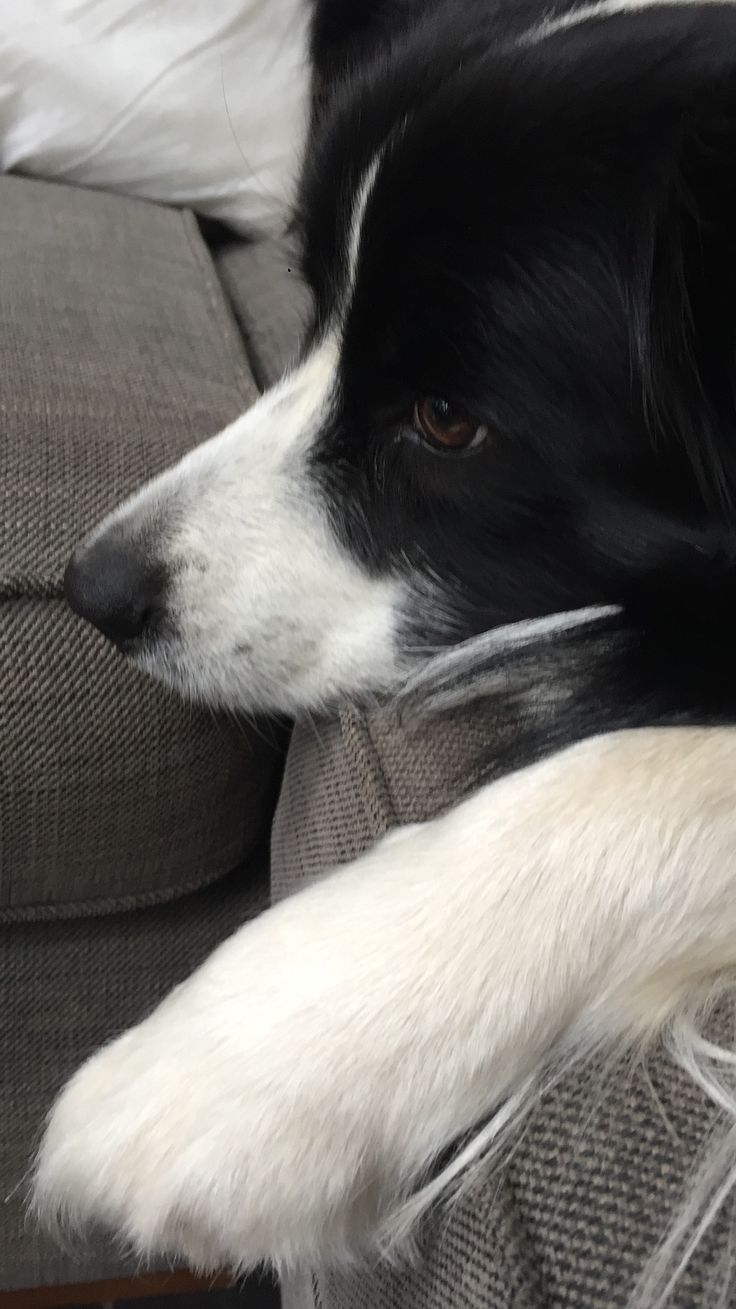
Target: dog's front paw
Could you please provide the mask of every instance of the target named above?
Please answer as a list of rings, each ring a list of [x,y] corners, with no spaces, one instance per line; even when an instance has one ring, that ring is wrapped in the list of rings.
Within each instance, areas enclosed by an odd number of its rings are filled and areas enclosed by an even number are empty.
[[[223,1155],[221,1133],[225,1126],[218,1112],[216,1089],[219,1068],[195,1042],[187,1053],[173,1032],[150,1020],[96,1054],[67,1085],[52,1111],[37,1161],[34,1185],[34,1204],[45,1223],[81,1232],[94,1223],[111,1230],[144,1257],[156,1253],[180,1256],[207,1267],[227,1263],[224,1236],[211,1227],[222,1195],[232,1182],[233,1151]]]
[[[313,1003],[289,974],[270,985],[238,965],[238,936],[144,1022],[93,1056],[66,1086],[52,1112],[35,1168],[34,1205],[43,1222],[77,1231],[102,1224],[143,1257],[178,1257],[204,1269],[244,1269],[266,1260],[278,1265],[309,1261],[318,1253],[354,1247],[356,1229],[371,1224],[376,1158],[361,1128],[362,1094],[372,1094],[359,1075],[360,1050],[350,1027],[338,1023],[335,1004]],[[249,928],[240,938],[246,951]]]
[[[490,1032],[501,1025],[485,992],[479,1002],[465,987],[468,933],[477,928],[472,958],[484,957],[487,933],[475,921],[476,883],[469,881],[471,908],[466,912],[460,899],[455,925],[449,925],[444,877],[458,844],[453,830],[444,849],[435,831],[417,827],[391,834],[369,854],[241,929],[143,1023],[93,1057],[69,1083],[52,1113],[37,1164],[35,1198],[43,1217],[59,1214],[75,1227],[101,1222],[143,1255],[179,1257],[204,1267],[244,1269],[262,1261],[284,1264],[334,1262],[383,1238],[395,1209],[438,1152],[475,1122],[503,1087],[490,1066],[496,1062]]]

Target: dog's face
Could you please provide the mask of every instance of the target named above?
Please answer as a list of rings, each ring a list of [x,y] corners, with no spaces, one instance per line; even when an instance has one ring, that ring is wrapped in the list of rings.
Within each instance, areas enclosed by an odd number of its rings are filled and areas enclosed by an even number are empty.
[[[77,552],[67,575],[71,602],[152,673],[217,704],[291,711],[393,686],[425,653],[499,624],[596,603],[650,602],[680,560],[696,591],[715,517],[730,506],[733,423],[733,74],[725,51],[735,48],[736,25],[727,6],[644,11],[531,32],[500,46],[481,31],[454,45],[452,27],[425,23],[352,79],[325,108],[307,159],[301,202],[305,273],[314,295],[314,320],[299,364],[243,417],[119,509]]]

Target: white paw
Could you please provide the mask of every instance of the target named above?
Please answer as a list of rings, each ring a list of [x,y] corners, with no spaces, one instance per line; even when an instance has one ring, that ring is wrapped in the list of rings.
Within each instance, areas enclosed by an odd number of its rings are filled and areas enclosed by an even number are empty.
[[[462,837],[443,820],[393,834],[368,854],[241,929],[143,1023],[92,1058],[70,1082],[53,1110],[37,1164],[35,1201],[43,1217],[59,1215],[75,1228],[101,1222],[143,1255],[180,1257],[203,1267],[244,1269],[266,1260],[278,1265],[337,1261],[373,1243],[412,1184],[441,1149],[478,1120],[504,1087],[491,1070],[496,1063],[496,1034],[509,1007],[496,1011],[483,967],[491,934],[477,909],[480,890],[489,886],[484,859],[472,861],[463,886],[458,881],[457,850]]]
[[[92,1057],[69,1082],[52,1111],[37,1162],[33,1203],[43,1222],[77,1231],[102,1224],[142,1256],[181,1257],[197,1267],[245,1269],[265,1260],[281,1266],[311,1260],[329,1250],[335,1257],[360,1242],[359,1231],[374,1225],[377,1155],[364,1131],[366,1096],[375,1101],[378,1088],[361,1078],[360,1055],[351,1026],[342,1023],[334,1003],[325,1002],[321,983],[313,996],[283,963],[278,982],[257,973],[265,961],[256,949],[254,970],[246,947],[252,928],[246,928],[144,1022]]]

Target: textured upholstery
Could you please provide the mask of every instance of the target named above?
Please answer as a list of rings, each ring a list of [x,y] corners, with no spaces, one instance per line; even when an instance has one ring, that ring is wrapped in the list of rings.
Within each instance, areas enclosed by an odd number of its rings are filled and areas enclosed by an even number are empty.
[[[262,737],[183,705],[129,667],[97,634],[71,616],[60,597],[63,567],[75,541],[121,498],[243,410],[257,394],[246,351],[192,215],[98,193],[7,177],[0,180],[0,400],[3,428],[0,446],[0,921],[77,912],[96,912],[169,898],[226,873],[245,859],[270,813],[278,755]]]
[[[714,1123],[711,1109],[687,1077],[674,1069],[660,1050],[643,1062],[614,1069],[608,1062],[577,1070],[547,1095],[503,1170],[482,1180],[449,1212],[438,1211],[424,1226],[420,1259],[409,1268],[385,1267],[323,1278],[314,1289],[305,1279],[286,1283],[283,1309],[548,1309],[609,1309],[625,1305],[638,1275],[680,1201],[685,1181]],[[292,741],[272,839],[272,879],[274,895],[288,894],[325,869],[355,856],[396,823],[427,818],[478,784],[487,771],[487,741],[495,727],[479,707],[427,724],[399,723],[386,711],[364,718],[350,711],[313,729],[299,727]],[[700,1309],[725,1302],[715,1292],[735,1213],[730,1205],[703,1244],[668,1304],[675,1309]],[[734,1014],[730,1002],[714,1018],[713,1036],[733,1042]]]
[[[293,359],[309,313],[309,297],[298,272],[297,258],[292,241],[266,242],[238,242],[220,231],[213,243],[213,260],[244,339],[255,378],[261,388],[271,385]]]
[[[254,854],[247,867],[192,895],[155,908],[86,919],[15,924],[0,929],[0,1291],[47,1284],[80,1283],[100,1278],[133,1275],[137,1261],[123,1257],[115,1243],[104,1237],[65,1249],[36,1230],[25,1214],[26,1179],[34,1147],[53,1098],[65,1080],[92,1051],[142,1017],[241,922],[262,910],[268,899],[266,859]]]
[[[269,825],[284,750],[277,730],[250,731],[183,706],[137,673],[67,611],[61,597],[62,566],[75,540],[128,492],[242,411],[258,393],[245,349],[197,226],[190,215],[91,192],[5,177],[0,182],[0,402],[3,426],[0,448],[0,1200],[0,1290],[123,1276],[137,1269],[108,1238],[95,1239],[70,1253],[38,1233],[24,1215],[25,1179],[46,1112],[62,1082],[92,1050],[140,1018],[241,922],[267,904],[268,884],[262,837]]]

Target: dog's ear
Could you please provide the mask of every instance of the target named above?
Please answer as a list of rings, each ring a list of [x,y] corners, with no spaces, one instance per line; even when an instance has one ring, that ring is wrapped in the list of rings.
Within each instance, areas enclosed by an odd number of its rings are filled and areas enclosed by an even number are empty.
[[[552,24],[548,35],[521,53],[528,61],[525,86],[534,88],[534,111],[544,118],[550,169],[574,170],[577,193],[600,205],[595,221],[615,234],[631,332],[632,376],[641,390],[653,442],[669,469],[681,466],[683,487],[689,482],[705,511],[732,514],[736,502],[736,3],[694,2],[601,8],[598,16]]]
[[[616,499],[587,503],[582,513],[584,539],[611,570],[626,599],[673,613],[713,614],[730,623],[736,596],[736,4],[685,3],[633,9],[561,29],[528,53],[542,73],[542,94],[550,101],[551,168],[577,169],[576,194],[590,197],[597,231],[607,231],[608,253],[624,298],[630,342],[632,402],[643,415],[651,443],[633,482]]]
[[[697,493],[692,509],[704,511],[704,518],[733,525],[736,508],[736,5],[682,6],[699,12],[668,19],[675,32],[662,42],[647,85],[632,89],[631,107],[642,115],[633,128],[644,148],[639,160],[650,172],[643,180],[645,199],[630,233],[628,289],[634,377],[640,380],[646,416],[655,450],[661,450],[668,467],[682,469],[685,479]]]

